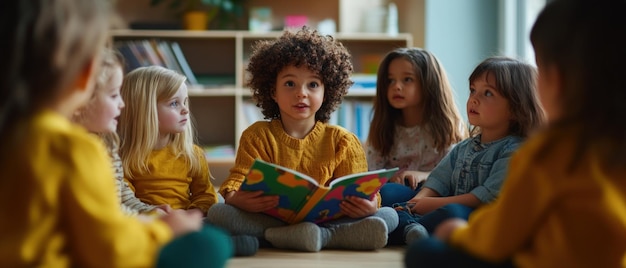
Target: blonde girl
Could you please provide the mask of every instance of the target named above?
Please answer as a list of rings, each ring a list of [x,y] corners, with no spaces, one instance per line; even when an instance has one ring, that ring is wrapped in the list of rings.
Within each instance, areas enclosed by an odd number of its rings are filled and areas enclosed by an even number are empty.
[[[120,150],[125,176],[139,199],[148,204],[169,204],[173,209],[200,210],[204,216],[210,206],[217,203],[217,196],[209,177],[209,168],[202,149],[195,144],[194,129],[190,115],[188,94],[184,76],[173,71],[159,66],[137,68],[126,75],[121,91],[122,97],[128,104],[121,114],[118,132],[122,141]]]
[[[402,169],[381,189],[382,205],[387,206],[411,199],[418,191],[418,185],[424,181],[430,172],[448,152],[452,146],[467,137],[467,130],[453,99],[453,91],[443,67],[435,56],[429,51],[419,48],[399,48],[388,53],[380,64],[378,71],[376,95],[374,103],[374,112],[367,142],[367,161],[369,170],[398,167]]]

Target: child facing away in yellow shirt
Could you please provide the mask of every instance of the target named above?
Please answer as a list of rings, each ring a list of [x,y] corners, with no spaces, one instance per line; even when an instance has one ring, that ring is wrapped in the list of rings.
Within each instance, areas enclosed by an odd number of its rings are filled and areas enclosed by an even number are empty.
[[[323,248],[336,248],[356,250],[366,250],[382,248],[386,245],[388,232],[397,226],[397,215],[391,207],[380,208],[379,196],[371,200],[354,197],[344,201],[340,205],[343,213],[349,217],[318,225],[308,222],[290,225],[260,212],[278,206],[278,196],[263,196],[261,192],[238,191],[253,161],[257,158],[296,170],[319,180],[319,184],[326,185],[335,178],[350,174],[367,171],[365,156],[361,143],[357,137],[343,128],[327,124],[331,114],[338,106],[352,83],[350,76],[353,69],[350,56],[346,48],[332,37],[320,35],[317,31],[304,27],[295,33],[286,31],[276,40],[261,41],[256,44],[247,69],[251,75],[249,85],[253,92],[253,96],[265,117],[271,121],[258,121],[244,131],[240,139],[235,165],[231,170],[230,175],[220,187],[220,193],[225,197],[225,204],[216,204],[210,209],[206,220],[235,234],[248,235],[261,239],[265,239],[275,247],[315,252]]]
[[[0,43],[0,52],[3,57],[0,91],[0,166],[4,173],[0,185],[0,229],[0,263],[9,267],[167,267],[185,260],[177,251],[190,248],[195,252],[210,252],[212,259],[199,254],[198,262],[208,265],[223,266],[232,252],[227,235],[216,233],[209,238],[206,233],[194,232],[202,226],[201,214],[196,212],[176,211],[148,222],[124,215],[116,198],[110,159],[103,144],[98,138],[70,120],[76,110],[88,102],[94,92],[94,77],[98,70],[113,10],[106,1],[90,0],[61,0],[57,1],[23,0],[3,3],[0,14],[4,21],[0,26],[6,42]]]
[[[195,133],[190,114],[188,91],[184,76],[173,71],[159,66],[136,68],[125,76],[120,92],[127,105],[121,113],[118,131],[121,141],[120,151],[125,177],[138,198],[147,204],[156,205],[167,204],[174,209],[199,210],[204,216],[211,205],[217,203],[217,194],[210,180],[209,168],[203,151],[195,142]]]
[[[472,264],[476,267],[626,267],[626,162],[626,111],[623,104],[626,99],[626,64],[626,1],[553,0],[549,2],[539,14],[530,33],[530,39],[535,51],[538,74],[538,90],[541,102],[548,116],[548,126],[525,143],[511,159],[507,178],[496,201],[475,211],[467,222],[458,219],[445,221],[435,231],[438,239],[423,240],[412,245],[406,252],[405,261],[407,267],[459,267]]]

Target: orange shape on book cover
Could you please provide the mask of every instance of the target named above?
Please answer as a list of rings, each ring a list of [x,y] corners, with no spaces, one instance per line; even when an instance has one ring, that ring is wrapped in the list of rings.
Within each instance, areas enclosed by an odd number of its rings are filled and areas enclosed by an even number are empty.
[[[255,184],[259,183],[263,181],[263,175],[262,171],[258,170],[259,169],[255,169],[250,171],[250,174],[248,174],[247,183],[250,184]]]
[[[300,179],[295,176],[295,174],[291,173],[282,172],[281,170],[278,171],[281,171],[282,175],[278,176],[277,181],[282,184],[289,187],[293,188],[301,186],[309,188],[310,183],[309,183],[305,180]]]
[[[375,175],[374,175],[367,177],[363,177],[362,179],[358,180],[359,185],[356,190],[360,192],[364,193],[367,195],[373,194],[375,192],[379,189],[381,185],[379,177]]]
[[[284,218],[290,218],[295,217],[296,214],[295,211],[288,209],[286,209],[278,207],[275,211],[276,213],[277,214]]]

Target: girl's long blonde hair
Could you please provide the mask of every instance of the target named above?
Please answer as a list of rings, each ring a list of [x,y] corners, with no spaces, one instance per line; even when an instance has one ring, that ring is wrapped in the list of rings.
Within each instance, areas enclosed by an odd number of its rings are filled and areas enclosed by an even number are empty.
[[[185,76],[168,69],[158,66],[150,66],[136,69],[126,74],[120,93],[127,104],[120,116],[118,131],[121,140],[120,153],[126,178],[132,179],[136,175],[149,174],[149,169],[146,164],[150,154],[155,147],[159,136],[159,125],[157,107],[158,102],[166,100],[172,97],[186,80]],[[195,136],[195,129],[191,119],[183,132],[171,135],[171,139],[168,146],[172,148],[177,157],[183,157],[190,167],[190,176],[201,176],[201,159],[194,149],[196,143]]]

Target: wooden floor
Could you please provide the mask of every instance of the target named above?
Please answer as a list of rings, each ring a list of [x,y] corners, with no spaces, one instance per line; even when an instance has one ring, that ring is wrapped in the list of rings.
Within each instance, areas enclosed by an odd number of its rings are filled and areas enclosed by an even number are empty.
[[[404,267],[403,260],[404,247],[390,247],[375,251],[354,251],[332,250],[324,250],[315,253],[301,252],[263,248],[255,255],[250,257],[235,257],[228,261],[227,268],[254,267],[293,268],[322,268],[339,267],[378,268],[382,267],[387,268],[399,268]]]

